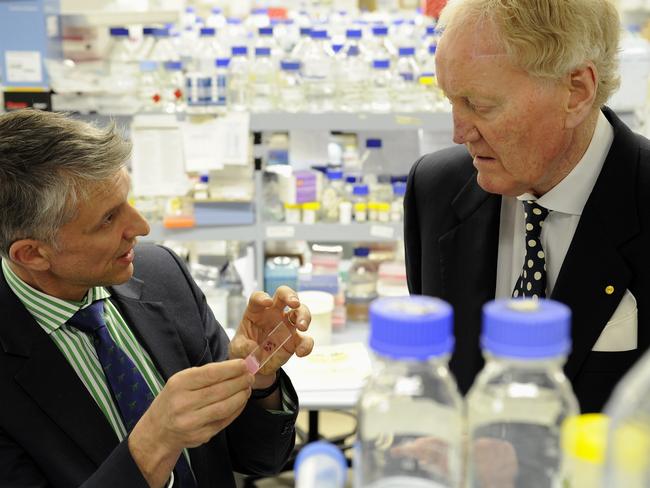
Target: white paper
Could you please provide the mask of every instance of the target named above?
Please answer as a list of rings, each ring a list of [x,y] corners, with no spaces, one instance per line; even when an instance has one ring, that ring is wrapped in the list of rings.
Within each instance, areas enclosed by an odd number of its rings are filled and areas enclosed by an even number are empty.
[[[370,236],[375,237],[381,238],[390,239],[394,238],[395,231],[394,227],[378,225],[371,225],[370,230]]]
[[[246,112],[231,112],[217,119],[218,130],[217,143],[223,156],[221,164],[241,166],[248,166],[250,163],[250,145],[249,141],[250,127],[250,115]]]
[[[210,170],[218,170],[223,168],[223,154],[219,142],[219,136],[220,124],[215,120],[210,120],[212,121],[199,123],[193,122],[185,122],[180,124],[183,141],[183,145],[185,160],[185,169],[189,172],[206,172]]]
[[[41,55],[40,51],[5,51],[6,77],[8,83],[27,83],[32,82],[39,83],[43,82]]]
[[[133,145],[131,168],[133,192],[134,196],[182,196],[186,194],[190,185],[185,172],[181,131],[177,128],[140,128],[132,126],[131,133]]]
[[[283,226],[266,226],[266,238],[274,238],[279,239],[290,238],[294,237],[295,233],[295,227],[287,225]]]
[[[291,130],[289,136],[290,145],[289,150],[290,165],[296,170],[310,169],[313,165],[327,165],[329,157],[328,150],[328,145],[330,141],[330,131],[304,130]]]

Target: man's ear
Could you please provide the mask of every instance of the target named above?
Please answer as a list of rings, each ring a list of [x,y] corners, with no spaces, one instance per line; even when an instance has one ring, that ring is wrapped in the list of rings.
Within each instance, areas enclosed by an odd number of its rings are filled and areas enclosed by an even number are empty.
[[[592,112],[598,84],[598,74],[594,65],[591,61],[582,66],[573,70],[568,76],[567,82],[569,90],[569,94],[566,105],[566,110],[565,129],[572,129],[580,125]]]
[[[32,239],[20,239],[11,244],[9,251],[9,257],[17,264],[27,269],[35,271],[47,271],[50,267],[51,248],[41,241]]]

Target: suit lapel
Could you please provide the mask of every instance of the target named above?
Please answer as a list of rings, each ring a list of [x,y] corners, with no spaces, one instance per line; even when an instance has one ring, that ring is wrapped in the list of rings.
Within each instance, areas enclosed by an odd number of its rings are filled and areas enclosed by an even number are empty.
[[[568,305],[572,311],[572,333],[573,349],[565,367],[568,377],[574,378],[616,308],[629,285],[632,275],[621,253],[624,244],[637,234],[640,230],[636,205],[636,181],[639,153],[639,143],[633,133],[609,110],[605,109],[605,114],[614,128],[614,139],[600,175],[584,208],[579,224],[564,261],[551,297]],[[613,294],[605,293],[609,286],[613,287]]]
[[[117,444],[117,438],[107,421],[79,378],[52,340],[34,320],[10,289],[0,271],[0,305],[5,314],[12,319],[11,323],[3,326],[0,335],[0,341],[7,354],[23,358],[23,364],[13,378],[52,421],[64,432],[98,465],[107,457]],[[29,420],[24,429],[29,429]],[[34,433],[42,436],[44,432]],[[12,401],[9,397],[4,401]]]

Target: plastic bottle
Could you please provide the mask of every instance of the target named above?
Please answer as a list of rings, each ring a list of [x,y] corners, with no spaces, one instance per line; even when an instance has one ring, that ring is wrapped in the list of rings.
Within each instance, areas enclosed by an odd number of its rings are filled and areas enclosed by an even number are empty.
[[[225,57],[226,53],[216,36],[216,30],[212,27],[204,27],[200,29],[200,36],[194,49],[194,65],[197,70],[204,73],[209,73],[213,71],[214,67],[215,59]]]
[[[255,47],[255,58],[249,71],[249,103],[251,112],[267,112],[271,110],[275,107],[276,90],[277,86],[275,81],[276,75],[276,69],[271,59],[271,49],[268,47]]]
[[[422,89],[419,83],[420,75],[420,69],[415,59],[415,47],[401,47],[399,50],[399,56],[396,67],[397,76],[395,76],[393,87],[394,109],[401,112],[412,112],[416,111],[421,107],[422,99],[421,93]]]
[[[321,198],[322,220],[326,222],[339,222],[339,211],[340,203],[343,197],[343,174],[341,170],[327,169],[327,175],[328,181],[323,189]]]
[[[564,305],[550,300],[521,300],[496,300],[485,305],[483,309],[483,327],[481,343],[487,362],[467,394],[468,427],[468,486],[505,486],[550,488],[561,487],[565,481],[560,448],[560,431],[564,420],[579,413],[578,403],[562,368],[570,348],[570,309]]]
[[[368,185],[364,184],[355,184],[352,188],[352,197],[351,197],[353,209],[354,220],[357,222],[366,222],[368,219],[368,207],[367,209],[369,190]]]
[[[234,263],[239,256],[239,247],[237,242],[230,241],[227,246],[227,261],[220,271],[220,287],[224,288],[228,291],[227,308],[227,327],[233,329],[237,328],[242,318],[246,305],[246,299],[243,294],[243,283]]]
[[[162,110],[167,113],[172,113],[183,112],[185,109],[185,97],[184,93],[185,85],[185,79],[182,72],[182,63],[179,61],[169,61],[164,64],[165,71],[162,80]]]
[[[281,70],[278,76],[278,108],[288,112],[298,112],[304,110],[305,103],[304,98],[304,92],[302,88],[302,81],[300,75],[300,62],[296,60],[285,60],[280,63]]]
[[[219,39],[226,50],[226,52],[236,46],[248,46],[248,33],[241,20],[237,18],[227,18],[226,27],[219,31]]]
[[[347,112],[357,112],[367,110],[367,94],[369,74],[368,63],[362,58],[359,43],[362,36],[362,29],[348,29],[346,33],[347,39],[347,43],[337,57],[337,92],[338,102],[340,110]]]
[[[372,372],[358,403],[358,439],[355,446],[354,459],[356,488],[455,488],[460,486],[462,469],[462,401],[455,381],[448,368],[448,361],[454,345],[453,330],[453,313],[449,304],[431,297],[413,296],[407,297],[378,299],[370,306],[370,348],[374,354]]]
[[[232,57],[230,63],[229,69],[228,105],[231,110],[247,110],[249,106],[248,89],[249,71],[248,50],[246,46],[232,46]]]
[[[309,50],[313,42],[311,38],[311,27],[300,27],[299,31],[300,33],[300,37],[298,41],[295,45],[291,52],[291,59],[302,60],[304,55],[307,50]]]
[[[377,183],[381,177],[389,174],[388,163],[383,153],[382,146],[382,140],[377,138],[370,138],[366,140],[366,150],[361,158],[361,165],[364,182],[372,185]]]
[[[333,110],[335,106],[334,102],[335,88],[333,66],[333,53],[330,48],[327,41],[327,31],[319,29],[315,29],[310,33],[313,43],[308,46],[302,58],[302,76],[306,102],[308,111],[316,113],[329,111]]]
[[[138,81],[138,92],[139,110],[145,112],[151,112],[160,111],[162,106],[162,91],[161,82],[158,70],[158,63],[154,61],[145,61],[139,63],[140,74]]]
[[[406,189],[406,183],[402,182],[396,182],[392,184],[394,197],[391,205],[390,216],[390,220],[394,222],[399,222],[403,221],[404,207],[404,197]]]
[[[295,488],[344,488],[347,477],[347,463],[343,454],[340,449],[330,442],[322,441],[317,441],[309,444],[300,449],[295,461]]]
[[[122,27],[114,27],[109,29],[111,40],[111,44],[109,47],[107,57],[107,71],[109,74],[111,91],[123,93],[133,93],[135,90],[138,71],[138,65],[134,49],[129,38],[129,29]]]
[[[372,70],[371,74],[372,82],[369,90],[370,98],[369,107],[370,111],[383,113],[391,111],[392,105],[391,99],[392,95],[393,76],[390,70],[390,60],[386,59],[375,59],[372,64]]]
[[[298,258],[294,256],[274,256],[276,257],[266,259],[264,279],[265,284],[264,289],[269,295],[273,296],[277,288],[282,285],[290,287],[294,290],[298,290],[298,271],[300,266],[300,262]]]
[[[646,353],[632,368],[618,384],[606,406],[605,411],[610,418],[610,426],[607,443],[608,447],[605,466],[605,487],[641,488],[649,486],[650,482],[650,353]]]
[[[603,486],[603,473],[609,421],[608,417],[602,414],[590,413],[568,418],[563,424],[561,434],[561,441],[568,488],[577,488],[582,487],[599,488]]]
[[[387,59],[389,60],[395,58],[397,54],[397,49],[388,38],[388,26],[374,26],[372,29],[372,36],[368,51],[369,61],[377,59]]]
[[[221,7],[212,7],[210,15],[206,18],[206,26],[214,28],[218,30],[222,28],[226,25],[226,19],[224,15],[223,16],[223,11]]]
[[[436,45],[434,43],[428,47],[429,57],[422,63],[419,78],[419,84],[422,91],[422,110],[439,110],[442,97],[442,95],[438,87],[435,68],[435,61]]]
[[[170,30],[167,28],[154,29],[154,35],[155,41],[148,58],[150,60],[162,63],[169,61],[180,61],[180,57],[170,38]]]
[[[149,59],[149,56],[155,42],[155,37],[154,35],[155,31],[155,27],[143,27],[143,36],[142,40],[135,53],[134,57],[138,61]]]
[[[276,63],[282,57],[283,53],[280,48],[274,37],[274,28],[271,26],[266,26],[258,28],[258,36],[255,43],[255,49],[260,48],[268,48],[270,52],[271,59]]]
[[[366,322],[368,319],[368,310],[371,301],[377,298],[376,286],[377,284],[377,267],[369,258],[369,248],[365,247],[358,247],[354,249],[354,256],[352,260],[352,264],[348,272],[348,284],[346,292],[346,306],[347,316],[349,320],[354,321]]]
[[[225,57],[215,59],[215,69],[212,100],[217,109],[225,110],[228,104],[228,90],[229,70],[230,58]]]

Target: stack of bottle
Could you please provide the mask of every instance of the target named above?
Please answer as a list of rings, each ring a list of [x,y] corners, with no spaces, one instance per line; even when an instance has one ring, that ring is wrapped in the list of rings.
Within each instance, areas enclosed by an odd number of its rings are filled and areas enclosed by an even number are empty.
[[[289,12],[282,18],[270,18],[267,11],[261,10],[245,20],[226,18],[217,7],[204,22],[189,8],[179,24],[130,31],[125,27],[110,28],[111,44],[107,57],[107,72],[111,85],[138,96],[140,106],[132,109],[174,113],[187,110],[217,112],[224,110],[311,112],[345,111],[398,112],[429,111],[445,108],[436,84],[434,59],[438,34],[430,19],[414,13],[407,18],[387,15],[379,21],[364,14],[357,17],[334,11],[328,18],[310,18],[305,12]]]

